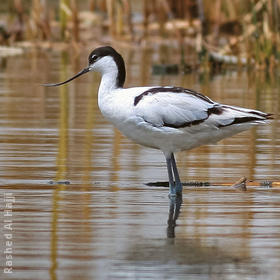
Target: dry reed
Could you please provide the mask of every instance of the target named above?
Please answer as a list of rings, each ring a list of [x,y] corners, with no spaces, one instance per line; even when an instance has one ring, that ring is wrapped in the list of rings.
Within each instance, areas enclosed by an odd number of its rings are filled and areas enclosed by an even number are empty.
[[[260,69],[274,68],[278,63],[279,56],[280,0],[194,0],[180,0],[176,1],[168,0],[139,1],[123,0],[89,0],[84,2],[91,14],[100,14],[101,22],[97,25],[92,24],[89,28],[102,28],[100,34],[108,35],[115,40],[127,40],[135,43],[148,42],[161,44],[167,40],[172,39],[178,42],[178,48],[184,50],[186,44],[194,46],[197,53],[205,53],[214,60],[219,57],[219,63],[228,64],[226,57],[230,55],[236,57],[231,64],[236,61],[240,64],[252,65]],[[56,20],[50,16],[49,2],[45,0],[32,0],[31,7],[27,8],[22,0],[14,0],[12,6],[7,12],[12,14],[14,19],[21,27],[18,31],[8,28],[0,30],[9,39],[9,43],[18,40],[28,39],[51,40],[71,40],[77,42],[83,40],[83,34],[80,26],[85,19],[81,17],[77,0],[60,0],[57,9],[57,15]],[[59,26],[59,36],[57,32],[55,26]]]

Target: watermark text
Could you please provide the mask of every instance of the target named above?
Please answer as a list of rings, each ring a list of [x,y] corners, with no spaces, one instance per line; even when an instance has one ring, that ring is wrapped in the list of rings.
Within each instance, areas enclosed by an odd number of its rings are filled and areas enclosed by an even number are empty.
[[[3,212],[3,236],[4,244],[3,248],[4,259],[3,272],[7,274],[13,273],[13,211],[14,203],[16,202],[15,197],[12,192],[5,192],[3,198],[4,203]]]

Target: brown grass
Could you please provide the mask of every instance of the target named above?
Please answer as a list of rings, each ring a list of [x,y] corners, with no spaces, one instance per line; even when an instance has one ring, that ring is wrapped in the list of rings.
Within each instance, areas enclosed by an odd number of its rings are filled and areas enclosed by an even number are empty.
[[[199,58],[210,60],[215,63],[243,65],[247,65],[259,69],[273,69],[278,66],[279,54],[280,0],[179,0],[175,1],[169,0],[134,1],[128,0],[90,0],[86,1],[68,0],[57,1],[56,7],[50,7],[49,1],[32,0],[31,7],[26,6],[26,2],[22,0],[15,0],[10,3],[7,13],[0,15],[0,19],[4,19],[7,24],[0,28],[0,44],[12,44],[17,41],[27,40],[32,41],[46,41],[53,42],[57,41],[81,43],[88,43],[88,40],[107,41],[114,40],[133,45],[149,45],[175,43],[181,51],[188,45],[193,47]],[[234,56],[236,60],[228,60],[228,55]],[[87,36],[91,32],[99,36]],[[220,61],[215,61],[218,56]]]

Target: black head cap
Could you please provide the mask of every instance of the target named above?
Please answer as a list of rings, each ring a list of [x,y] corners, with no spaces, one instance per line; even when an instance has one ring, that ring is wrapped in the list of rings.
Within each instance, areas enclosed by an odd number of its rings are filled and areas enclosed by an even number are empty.
[[[100,47],[93,50],[90,54],[88,59],[89,63],[89,65],[92,64],[100,58],[103,57],[107,56],[111,56],[114,60],[118,68],[117,85],[117,87],[123,87],[125,81],[126,75],[125,65],[124,61],[122,57],[115,49],[110,46],[103,46],[105,47]]]

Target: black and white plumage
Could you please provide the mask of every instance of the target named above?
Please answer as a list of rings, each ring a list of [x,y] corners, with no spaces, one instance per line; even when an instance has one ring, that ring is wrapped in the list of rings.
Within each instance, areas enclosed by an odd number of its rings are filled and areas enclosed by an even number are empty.
[[[105,118],[112,122],[123,134],[137,143],[149,147],[161,150],[164,154],[166,159],[170,189],[170,195],[182,194],[182,187],[175,160],[174,153],[179,151],[191,149],[205,144],[214,143],[226,137],[230,136],[248,129],[254,125],[266,123],[271,118],[271,114],[267,114],[260,111],[238,107],[220,104],[201,94],[191,90],[179,87],[145,87],[123,88],[125,80],[125,65],[122,56],[111,47],[107,46],[95,49],[89,56],[89,66],[84,69],[76,75],[66,81],[55,84],[47,84],[44,86],[56,86],[64,84],[90,71],[95,71],[100,72],[102,76],[98,94],[98,104],[101,111]]]

